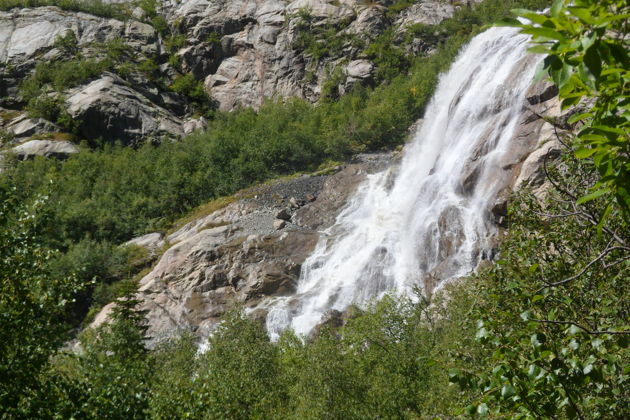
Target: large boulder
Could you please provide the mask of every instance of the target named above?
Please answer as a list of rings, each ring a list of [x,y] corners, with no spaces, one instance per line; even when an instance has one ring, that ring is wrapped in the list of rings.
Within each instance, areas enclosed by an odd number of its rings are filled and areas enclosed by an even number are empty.
[[[38,140],[32,140],[11,149],[14,154],[21,160],[30,159],[34,158],[36,156],[40,156],[63,159],[68,157],[73,154],[79,153],[78,147],[72,143],[68,141]]]
[[[124,243],[123,246],[134,246],[138,247],[143,248],[151,255],[155,254],[165,245],[164,236],[161,232],[154,232],[137,237]]]
[[[12,133],[16,140],[22,139],[45,133],[59,132],[60,128],[56,125],[48,121],[41,118],[29,118],[27,114],[23,114],[11,120],[4,128],[4,129]]]
[[[67,111],[78,123],[80,134],[88,138],[102,138],[109,141],[119,140],[127,144],[134,144],[146,138],[178,137],[183,135],[183,122],[166,109],[152,102],[145,96],[128,85],[119,76],[105,72],[102,77],[83,86],[70,90],[66,100]]]

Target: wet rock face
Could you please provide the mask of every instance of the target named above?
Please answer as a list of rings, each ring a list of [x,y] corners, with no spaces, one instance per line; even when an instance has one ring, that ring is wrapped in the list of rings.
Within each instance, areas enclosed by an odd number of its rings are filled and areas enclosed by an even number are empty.
[[[157,234],[133,241],[136,245],[149,247],[156,240],[165,242],[169,246],[152,270],[141,280],[138,294],[142,309],[146,312],[152,344],[188,329],[201,337],[208,335],[224,313],[238,303],[256,319],[265,319],[268,300],[294,293],[304,260],[312,253],[320,237],[320,232],[331,226],[351,195],[368,174],[382,170],[398,161],[398,156],[390,154],[370,154],[360,156],[331,175],[303,176],[252,189],[241,194],[236,201],[208,215],[190,222],[165,237]],[[505,217],[506,202],[510,189],[536,179],[536,164],[548,149],[541,148],[550,133],[549,126],[541,116],[556,112],[558,102],[552,98],[536,104],[524,114],[514,139],[515,147],[504,159],[504,189],[488,212],[488,223],[501,224],[501,218]],[[428,292],[456,273],[459,267],[455,250],[463,235],[457,216],[458,209],[452,206],[440,218],[436,228],[442,232],[442,240],[436,250],[444,262],[428,272],[425,282]],[[532,95],[545,92],[545,84],[532,87]],[[493,258],[490,252],[484,259]],[[108,318],[104,314],[99,320]]]
[[[293,294],[300,275],[301,265],[314,248],[319,238],[319,232],[330,225],[358,184],[367,174],[381,169],[391,161],[391,154],[366,155],[331,175],[304,176],[247,191],[240,199],[206,216],[190,222],[165,237],[160,234],[150,234],[128,242],[152,251],[168,243],[168,247],[149,274],[141,279],[138,296],[146,313],[153,344],[168,336],[190,330],[201,336],[207,335],[223,314],[237,303],[254,312],[256,317],[265,318],[265,312],[258,304],[271,297]],[[106,322],[107,314],[98,317],[99,322]]]

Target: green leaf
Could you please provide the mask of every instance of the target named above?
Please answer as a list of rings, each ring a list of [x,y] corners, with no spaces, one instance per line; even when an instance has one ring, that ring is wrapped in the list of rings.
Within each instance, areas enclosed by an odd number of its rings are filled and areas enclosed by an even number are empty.
[[[575,157],[579,159],[582,159],[587,158],[594,154],[598,150],[595,148],[580,148],[574,152]]]
[[[544,45],[536,45],[529,48],[528,47],[528,52],[536,54],[551,54],[553,51],[546,46]]]
[[[535,295],[532,299],[532,301],[530,302],[534,303],[543,299],[544,299],[544,296],[540,295]]]
[[[608,203],[608,204],[603,212],[600,220],[597,225],[597,232],[599,237],[601,237],[603,232],[603,228],[606,221],[610,215],[610,214],[612,210],[612,203]]]
[[[583,22],[588,24],[592,24],[595,23],[595,19],[591,16],[591,12],[588,10],[584,8],[576,7],[567,7],[570,12],[570,13],[577,17]]]
[[[596,78],[600,77],[602,69],[602,65],[597,48],[597,44],[593,44],[595,45],[590,46],[586,52],[584,56],[584,62],[587,67],[590,71]]]
[[[603,188],[596,191],[585,196],[579,198],[575,203],[579,205],[596,199],[611,192],[609,188]]]
[[[513,386],[509,384],[504,384],[501,390],[501,396],[504,398],[508,398],[516,394],[516,390]]]
[[[501,27],[522,27],[522,23],[517,19],[510,17],[505,17],[500,20],[494,24],[494,26]]]
[[[550,15],[555,18],[558,18],[562,9],[565,3],[561,0],[555,0],[552,5],[551,9],[550,10]]]
[[[487,404],[483,403],[481,403],[477,408],[477,414],[479,414],[481,416],[487,416],[488,412],[488,408]]]
[[[567,121],[569,124],[573,124],[579,121],[592,117],[593,114],[589,112],[584,112],[586,113],[578,113],[571,116]]]
[[[544,40],[548,40],[548,39],[561,41],[565,42],[566,38],[560,33],[552,29],[545,27],[529,27],[522,30],[521,33],[529,34],[536,38],[540,38]]]
[[[511,13],[529,20],[534,23],[543,24],[545,23],[550,19],[546,16],[526,9],[516,8],[518,9],[511,9]]]
[[[487,338],[489,335],[489,334],[488,330],[484,327],[478,330],[476,334],[476,338],[479,339]]]
[[[613,15],[612,14],[597,18],[596,23],[597,27],[603,27],[607,26],[610,22],[613,22],[618,20],[622,20],[630,18],[630,14],[623,14]]]

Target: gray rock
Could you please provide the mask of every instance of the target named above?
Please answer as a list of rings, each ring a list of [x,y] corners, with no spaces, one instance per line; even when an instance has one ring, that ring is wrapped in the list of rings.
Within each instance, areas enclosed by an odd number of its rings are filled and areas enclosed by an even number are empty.
[[[66,102],[68,113],[79,122],[79,130],[82,135],[88,138],[102,138],[110,141],[119,140],[127,144],[134,144],[146,138],[178,137],[183,135],[182,121],[167,110],[155,104],[139,92],[126,85],[120,77],[106,72],[102,77],[88,84],[69,91]]]
[[[286,7],[286,11],[290,14],[296,14],[302,10],[308,10],[312,16],[320,18],[327,18],[340,19],[353,16],[354,13],[351,7],[346,4],[340,4],[337,6],[326,1],[322,0],[295,0]]]
[[[347,76],[352,78],[359,79],[366,79],[370,78],[374,68],[374,64],[367,60],[363,59],[361,60],[354,60],[350,62],[347,66],[345,70]]]
[[[205,130],[207,126],[207,122],[203,116],[198,118],[192,118],[186,121],[183,125],[183,130],[186,135],[190,134],[196,131]]]
[[[54,124],[41,118],[29,118],[25,113],[9,122],[6,129],[11,131],[15,136],[16,139],[30,137],[39,134],[54,132],[59,132],[60,128]]]
[[[133,239],[124,243],[123,246],[127,246],[132,245],[141,247],[147,249],[150,254],[154,254],[165,245],[164,236],[163,234],[158,232],[154,232]]]
[[[283,229],[286,225],[286,221],[284,220],[278,219],[274,221],[273,225],[274,229],[279,230]]]
[[[79,148],[72,143],[67,141],[37,140],[32,140],[11,149],[13,153],[17,155],[18,158],[24,160],[33,158],[36,156],[41,156],[64,159],[73,154],[79,153]]]
[[[157,32],[151,25],[137,21],[132,20],[127,23],[125,29],[125,33],[124,33],[127,45],[136,51],[140,51],[147,55],[152,55],[159,52]]]
[[[288,221],[291,220],[291,214],[290,209],[284,208],[277,212],[276,214],[276,218],[282,220]]]
[[[436,25],[440,23],[444,20],[452,16],[455,10],[455,6],[449,3],[438,1],[423,1],[423,2],[415,4],[405,10],[397,20],[395,23],[399,28],[405,28],[408,26],[419,23],[432,25]]]
[[[56,7],[41,7],[37,8],[15,9],[5,12],[0,12],[0,62],[10,61],[13,65],[30,59],[48,48],[52,47],[57,37],[65,35],[68,30],[72,30],[76,35],[79,46],[86,46],[94,42],[102,42],[123,36],[125,29],[124,23],[113,19],[102,18],[83,13],[75,13],[63,11]]]
[[[300,208],[301,207],[305,204],[305,201],[303,200],[298,199],[295,197],[291,197],[289,200],[289,201],[291,208],[296,209]]]

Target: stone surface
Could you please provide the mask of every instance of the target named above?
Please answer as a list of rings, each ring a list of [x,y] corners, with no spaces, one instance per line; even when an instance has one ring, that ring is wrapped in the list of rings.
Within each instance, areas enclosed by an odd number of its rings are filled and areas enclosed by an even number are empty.
[[[102,77],[86,85],[73,89],[69,93],[66,101],[67,109],[71,116],[79,122],[79,130],[82,135],[88,138],[101,138],[112,141],[120,140],[128,144],[133,144],[147,138],[174,137],[183,135],[183,122],[168,111],[152,102],[145,96],[130,87],[118,76],[111,73],[104,73]]]
[[[370,61],[362,59],[364,60],[354,60],[350,62],[346,68],[346,72],[347,76],[354,78],[361,79],[366,79],[370,77],[375,66]]]
[[[14,154],[16,154],[19,159],[31,159],[36,156],[40,156],[63,159],[68,157],[73,154],[79,153],[78,147],[72,143],[67,141],[37,140],[32,140],[11,149]]]
[[[153,254],[160,250],[165,244],[164,235],[158,232],[154,232],[133,239],[124,243],[123,246],[130,246],[128,245],[138,246],[146,249],[151,254]]]
[[[317,60],[294,49],[294,43],[299,35],[297,25],[300,11],[309,11],[314,27],[331,23],[341,26],[340,33],[352,34],[368,42],[392,24],[386,17],[386,8],[361,1],[298,0],[287,3],[277,0],[258,1],[246,0],[218,0],[214,2],[197,0],[177,5],[173,3],[169,9],[170,21],[179,23],[181,29],[187,33],[192,44],[179,52],[187,68],[198,77],[205,77],[205,88],[221,110],[231,110],[238,106],[259,107],[266,98],[296,96],[313,101],[317,100],[329,71],[348,59],[351,63],[345,70],[349,79],[339,86],[347,89],[352,82],[369,79],[374,65],[359,57],[363,49],[353,47],[350,42],[337,57],[327,57]],[[430,2],[422,8],[409,8],[404,17],[392,23],[398,30],[402,30],[409,24],[416,21],[437,22],[451,15],[456,7],[436,2]],[[202,42],[211,34],[221,40],[210,46]],[[309,79],[304,79],[307,73],[313,76]]]
[[[455,7],[453,4],[440,1],[424,1],[414,4],[404,11],[396,21],[396,25],[401,28],[420,23],[425,24],[434,25],[438,24],[450,16],[454,13]]]
[[[7,124],[6,129],[12,132],[17,140],[34,136],[39,134],[55,132],[59,132],[60,128],[56,125],[48,121],[41,118],[30,118],[25,114],[22,115],[12,120]]]
[[[300,34],[300,15],[308,11],[311,29],[327,25],[336,25],[340,36],[348,35],[368,43],[392,25],[398,33],[414,22],[436,23],[451,15],[457,6],[435,1],[427,1],[413,5],[393,19],[387,15],[387,7],[358,0],[212,0],[160,0],[157,12],[165,17],[173,31],[185,37],[184,45],[177,51],[169,50],[168,43],[152,26],[139,20],[146,18],[140,10],[134,10],[131,19],[122,21],[48,7],[16,9],[0,13],[0,63],[8,64],[0,70],[0,106],[21,107],[18,85],[32,72],[38,60],[50,62],[75,58],[74,54],[54,45],[57,37],[73,31],[83,58],[103,59],[105,43],[120,38],[126,47],[131,70],[149,59],[160,65],[151,77],[162,84],[153,83],[142,73],[127,70],[123,80],[111,74],[104,74],[89,83],[62,93],[70,112],[80,123],[79,135],[91,139],[119,140],[131,146],[146,139],[156,140],[165,137],[178,137],[204,128],[203,123],[190,119],[193,109],[187,99],[165,88],[187,72],[203,82],[213,104],[221,110],[229,111],[239,107],[258,107],[268,98],[298,97],[316,102],[332,71],[339,67],[345,77],[339,81],[338,92],[347,92],[355,83],[371,83],[375,65],[362,56],[363,48],[349,41],[334,55],[316,59],[295,46]],[[18,129],[38,133],[51,129],[24,124]],[[170,65],[172,52],[176,57],[179,65]]]
[[[10,62],[14,65],[34,58],[38,54],[53,46],[57,37],[65,35],[68,30],[72,30],[76,34],[79,46],[83,46],[95,42],[102,42],[125,35],[125,24],[117,20],[102,18],[83,13],[77,13],[64,11],[56,7],[41,7],[35,8],[21,9],[17,8],[6,12],[0,12],[0,62]]]
[[[164,238],[156,232],[127,242],[142,246],[155,248],[165,240],[171,245],[163,254],[148,275],[141,279],[138,297],[142,302],[141,309],[146,311],[152,345],[163,338],[189,330],[200,336],[207,336],[223,313],[236,303],[243,304],[247,310],[257,310],[258,317],[265,318],[265,312],[258,305],[269,297],[293,293],[303,262],[315,246],[319,237],[319,231],[329,225],[343,205],[343,198],[353,193],[359,178],[363,179],[367,174],[384,168],[391,159],[391,154],[361,156],[355,163],[330,175],[303,176],[251,189],[242,193],[241,198],[222,208],[188,223]],[[303,218],[292,223],[275,218],[280,211],[286,211],[292,200],[303,204],[297,212],[303,212]],[[314,221],[327,210],[331,213],[325,220]],[[104,314],[97,317],[100,323],[108,316]],[[308,212],[309,207],[317,207],[316,211]]]
[[[286,221],[281,219],[280,219],[273,221],[273,226],[276,230],[280,230],[284,228],[286,225]]]

